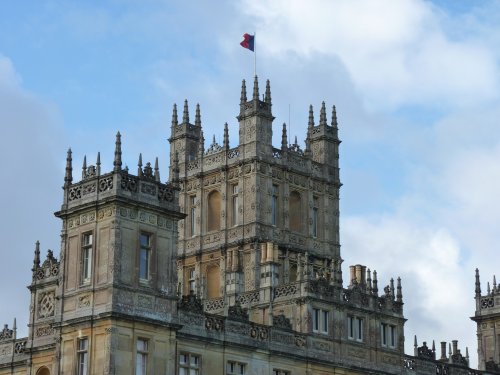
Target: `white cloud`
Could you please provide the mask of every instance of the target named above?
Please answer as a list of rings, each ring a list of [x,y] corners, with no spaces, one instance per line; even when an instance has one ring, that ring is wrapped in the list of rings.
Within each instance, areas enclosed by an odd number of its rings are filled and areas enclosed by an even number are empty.
[[[63,134],[60,128],[60,121],[58,110],[51,104],[23,89],[20,85],[21,80],[9,58],[0,55],[0,158],[3,162],[2,167],[2,192],[0,199],[2,214],[0,221],[0,236],[2,243],[3,268],[0,274],[1,295],[2,301],[9,301],[2,304],[2,318],[10,325],[14,317],[18,318],[19,335],[27,335],[29,303],[29,292],[22,287],[31,283],[31,270],[35,240],[40,240],[44,257],[48,248],[52,248],[57,257],[59,253],[59,222],[50,215],[61,203],[61,191],[64,163],[60,155],[56,155],[63,149],[61,145]],[[7,285],[15,286],[8,289]]]
[[[402,277],[405,317],[410,319],[405,326],[406,353],[412,353],[414,334],[418,336],[420,345],[423,340],[429,342],[433,340],[450,342],[452,339],[461,338],[460,345],[465,351],[465,347],[474,348],[474,325],[466,318],[473,313],[473,306],[470,302],[473,285],[461,270],[460,247],[458,240],[445,228],[418,225],[412,222],[412,218],[396,214],[392,215],[370,217],[356,216],[345,217],[342,221],[342,231],[343,257],[348,265],[361,263],[378,272],[379,290],[389,283],[390,278]],[[449,336],[452,331],[454,336]]]
[[[443,25],[442,13],[430,3],[417,0],[388,1],[350,0],[335,1],[319,0],[306,2],[280,0],[272,2],[252,1],[243,2],[248,14],[256,19],[258,31],[257,48],[263,51],[261,55],[283,56],[289,50],[304,56],[310,56],[315,52],[339,57],[346,66],[354,82],[363,93],[366,103],[371,107],[394,108],[402,104],[415,103],[428,106],[446,106],[467,105],[498,98],[498,69],[492,48],[484,45],[475,38],[453,40],[447,35]]]

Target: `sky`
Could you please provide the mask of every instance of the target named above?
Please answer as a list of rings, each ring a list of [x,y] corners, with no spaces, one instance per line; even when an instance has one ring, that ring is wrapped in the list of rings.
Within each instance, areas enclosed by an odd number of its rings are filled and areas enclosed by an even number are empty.
[[[30,279],[35,241],[40,240],[43,258],[49,248],[59,255],[61,223],[52,214],[61,207],[66,150],[72,147],[75,181],[85,154],[90,165],[100,150],[103,170],[111,170],[115,132],[121,131],[124,164],[134,169],[141,151],[145,163],[159,157],[162,180],[167,181],[171,107],[188,99],[192,118],[196,103],[200,103],[207,148],[213,136],[222,144],[223,124],[228,121],[231,147],[237,144],[239,97],[242,78],[251,81],[254,74],[254,54],[239,45],[244,33],[256,33],[257,74],[263,88],[265,79],[271,80],[274,120],[274,145],[280,145],[282,122],[286,122],[291,136],[304,143],[309,105],[313,104],[317,120],[322,100],[329,107],[336,105],[341,137],[341,240],[345,276],[350,264],[363,264],[378,272],[380,285],[387,285],[391,277],[402,277],[404,301],[406,352],[412,354],[414,334],[420,343],[457,340],[463,353],[468,346],[473,366],[477,364],[475,324],[468,318],[474,314],[474,269],[479,267],[484,290],[497,270],[500,238],[500,128],[500,1],[348,0],[289,0],[173,1],[145,0],[77,1],[38,1],[0,2],[0,156],[3,161],[0,200],[3,268],[0,277],[0,323],[18,322],[19,335],[27,335]]]

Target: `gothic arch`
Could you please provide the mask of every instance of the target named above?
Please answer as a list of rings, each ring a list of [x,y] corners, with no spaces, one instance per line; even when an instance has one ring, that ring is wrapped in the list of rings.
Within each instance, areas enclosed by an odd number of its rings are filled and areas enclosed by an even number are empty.
[[[41,367],[37,370],[36,375],[50,375],[50,371],[47,367],[43,366]]]
[[[213,231],[220,230],[221,212],[221,194],[216,189],[208,194],[207,205],[207,225],[206,227],[208,232]]]
[[[302,205],[301,194],[296,191],[291,191],[289,199],[289,226],[290,230],[298,232],[302,232],[303,228]]]

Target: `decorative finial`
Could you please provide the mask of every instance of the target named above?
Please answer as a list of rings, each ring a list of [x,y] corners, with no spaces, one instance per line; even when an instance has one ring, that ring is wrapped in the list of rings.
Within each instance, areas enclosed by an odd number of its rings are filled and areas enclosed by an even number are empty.
[[[265,101],[267,104],[271,106],[272,105],[271,96],[270,85],[270,81],[268,80],[267,79],[266,84]]]
[[[287,138],[287,134],[286,123],[283,123],[282,133],[282,137],[281,146],[282,150],[286,150],[287,148],[288,142]]]
[[[414,335],[414,347],[416,348],[418,345],[417,337],[418,336]]]
[[[229,141],[228,128],[228,124],[229,123],[225,122],[224,127],[224,133],[223,144],[223,148],[227,150],[229,149]]]
[[[314,127],[314,120],[313,107],[311,104],[309,108],[309,113],[308,128],[310,129]]]
[[[480,279],[479,272],[478,268],[476,268],[475,273],[475,293],[476,297],[480,297],[481,295]]]
[[[189,122],[189,118],[188,103],[187,98],[184,102],[183,119],[183,124],[188,124]]]
[[[177,106],[174,102],[172,116],[171,124],[172,122],[172,127],[174,127],[178,125],[178,117],[177,110]]]
[[[493,279],[493,291],[494,293],[497,289],[497,286],[496,277],[494,274]]]
[[[334,104],[332,110],[332,115],[331,126],[334,127],[338,127],[337,116],[336,111],[336,107]]]
[[[66,166],[65,179],[64,177],[65,184],[64,182],[64,187],[68,187],[72,182],[72,152],[70,147],[67,152]]]
[[[240,105],[245,104],[247,101],[246,87],[246,83],[244,79],[242,82],[241,92],[240,101]]]
[[[34,266],[33,267],[33,271],[40,267],[40,242],[38,241],[36,241],[35,245],[34,260],[33,262]]]
[[[97,176],[100,176],[101,172],[101,164],[100,157],[100,153],[99,151],[97,155],[96,166],[96,172]]]
[[[13,339],[15,340],[17,337],[17,322],[16,318],[14,318],[13,327]]]
[[[86,159],[86,155],[84,155],[83,163],[82,168],[82,179],[85,179],[86,177],[87,164]]]
[[[323,101],[321,106],[320,115],[320,126],[327,126],[327,120],[326,111],[325,102]]]
[[[201,127],[201,120],[200,109],[200,105],[198,104],[196,105],[195,118],[195,126]]]
[[[141,177],[143,174],[142,165],[143,167],[142,160],[142,153],[139,154],[138,165],[138,169],[137,173],[138,177]]]
[[[256,74],[254,78],[253,96],[253,100],[259,100],[259,93],[258,78]]]
[[[367,288],[369,293],[371,293],[372,289],[372,285],[371,272],[369,268],[367,270]]]
[[[390,280],[390,292],[393,299],[394,299],[395,295],[394,280],[392,277]]]
[[[396,299],[398,302],[402,302],[403,295],[402,294],[401,278],[399,276],[397,279],[397,292]]]
[[[377,273],[375,269],[373,272],[373,293],[374,295],[378,295],[378,286]]]
[[[295,136],[294,141],[294,145],[297,145],[298,144],[297,137],[298,136]]]
[[[113,163],[115,172],[119,172],[121,169],[122,163],[121,154],[122,156],[121,145],[121,135],[119,131],[118,131],[116,135],[115,148],[114,162]]]
[[[154,173],[155,181],[160,182],[160,177],[158,161],[158,157],[157,156],[155,160]]]
[[[491,283],[487,282],[487,295],[490,295],[491,293],[490,284]]]

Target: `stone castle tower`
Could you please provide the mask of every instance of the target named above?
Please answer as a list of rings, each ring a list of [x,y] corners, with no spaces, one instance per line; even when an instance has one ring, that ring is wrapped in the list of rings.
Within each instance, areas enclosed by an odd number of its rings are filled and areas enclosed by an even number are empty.
[[[488,281],[486,294],[482,296],[479,272],[480,270],[476,269],[475,294],[476,307],[475,314],[471,319],[477,323],[478,355],[479,369],[492,372],[500,372],[500,287],[496,282],[496,278],[494,275],[492,286]]]
[[[55,258],[50,250],[44,263],[40,265],[40,250],[37,242],[34,259],[29,337],[26,345],[30,350],[32,367],[46,369],[42,374],[130,374],[130,364],[134,361],[133,354],[143,344],[142,349],[150,355],[161,358],[168,373],[175,373],[175,363],[168,360],[175,356],[175,334],[177,318],[177,300],[175,258],[178,220],[183,218],[178,206],[178,190],[174,185],[161,183],[157,164],[153,170],[149,162],[143,169],[141,160],[136,177],[121,167],[121,137],[117,133],[113,172],[102,174],[99,154],[96,165],[88,166],[84,160],[81,181],[73,184],[71,149],[68,152],[62,209],[54,214],[62,220],[60,261]]]
[[[99,153],[95,165],[88,166],[84,157],[81,179],[74,183],[71,149],[67,155],[63,203],[56,215],[62,220],[61,245],[59,260],[50,250],[42,263],[39,243],[36,247],[32,271],[29,337],[17,338],[16,327],[0,330],[0,374],[60,375],[129,374],[229,375],[394,374],[480,374],[468,368],[468,356],[462,357],[455,341],[447,358],[445,341],[441,346],[441,359],[436,359],[435,349],[416,345],[413,357],[404,354],[404,323],[401,279],[391,280],[380,290],[377,273],[360,264],[351,266],[344,286],[339,234],[339,144],[337,116],[334,106],[329,120],[324,102],[320,107],[318,124],[311,105],[305,133],[305,149],[289,142],[285,123],[281,128],[281,147],[272,146],[273,120],[270,81],[261,100],[258,78],[254,79],[251,100],[247,96],[246,82],[242,83],[238,121],[238,145],[229,146],[229,125],[225,123],[222,146],[214,141],[205,149],[200,110],[196,105],[194,125],[190,121],[188,102],[184,102],[181,124],[174,104],[171,127],[169,181],[163,184],[156,159],[154,166],[139,159],[136,175],[122,166],[121,135],[117,133],[112,172],[102,173]]]

